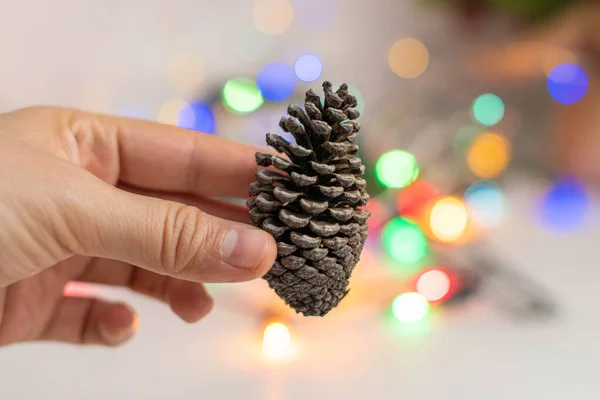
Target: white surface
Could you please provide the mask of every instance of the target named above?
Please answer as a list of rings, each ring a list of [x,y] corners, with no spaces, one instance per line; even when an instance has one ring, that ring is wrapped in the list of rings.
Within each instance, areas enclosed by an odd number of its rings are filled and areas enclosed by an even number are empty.
[[[589,228],[572,236],[553,235],[536,226],[529,216],[533,193],[516,188],[506,226],[492,235],[493,245],[511,259],[517,269],[536,275],[560,301],[562,313],[558,320],[544,323],[517,323],[505,319],[483,302],[473,302],[463,308],[441,313],[429,331],[411,335],[390,329],[380,314],[363,312],[334,319],[301,323],[293,333],[301,348],[295,361],[278,367],[263,362],[259,345],[260,321],[219,307],[219,300],[245,288],[264,285],[241,285],[217,295],[217,310],[201,324],[190,326],[178,321],[165,307],[142,297],[111,293],[131,301],[141,315],[141,329],[134,341],[120,349],[82,348],[53,344],[27,344],[0,349],[0,399],[62,399],[263,399],[267,400],[374,399],[592,399],[600,395],[596,369],[600,359],[600,325],[596,303],[600,274],[597,261],[600,219],[595,218]],[[261,63],[242,62],[233,52],[236,27],[251,27],[251,1],[209,1],[26,0],[6,3],[0,15],[0,57],[0,109],[5,110],[28,105],[46,103],[88,108],[109,113],[129,104],[142,105],[153,117],[164,102],[178,96],[165,79],[165,66],[169,57],[181,51],[196,50],[204,57],[207,77],[205,88],[237,73],[255,74]],[[354,0],[343,2],[335,30],[326,34],[305,34],[296,28],[276,40],[268,60],[284,58],[289,42],[296,52],[306,49],[322,54],[326,72],[348,79],[363,89],[366,100],[397,87],[383,56],[391,43],[400,36],[413,35],[448,52],[457,51],[458,37],[446,34],[443,20],[408,11],[407,2]],[[397,91],[406,103],[416,99],[407,89],[425,87],[425,80]],[[438,73],[437,85],[451,80],[441,64],[430,65]],[[351,52],[352,68],[347,67],[351,38],[358,37],[364,42]],[[356,23],[356,33],[350,35],[347,27]]]

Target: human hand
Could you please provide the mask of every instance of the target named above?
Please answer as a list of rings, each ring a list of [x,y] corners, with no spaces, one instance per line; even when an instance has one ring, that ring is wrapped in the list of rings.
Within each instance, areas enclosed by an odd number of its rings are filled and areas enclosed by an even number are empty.
[[[591,183],[597,183],[600,177],[600,165],[597,161],[597,156],[600,152],[600,115],[598,111],[600,103],[600,4],[593,2],[583,2],[573,7],[568,8],[553,19],[522,36],[505,44],[480,53],[474,60],[472,71],[481,79],[491,84],[511,84],[521,86],[539,83],[549,72],[553,66],[563,62],[573,62],[582,65],[588,76],[589,83],[586,95],[575,104],[565,105],[554,102],[548,116],[550,120],[548,142],[540,145],[547,145],[547,158],[549,166],[561,173],[573,174]]]
[[[97,115],[74,110],[54,108],[30,108],[0,115],[0,345],[31,340],[50,340],[74,343],[116,345],[128,340],[136,331],[136,315],[128,306],[95,299],[63,296],[64,287],[70,280],[124,286],[169,304],[174,313],[187,322],[197,321],[210,311],[213,303],[200,282],[239,282],[261,277],[273,265],[277,247],[271,236],[247,224],[247,209],[216,200],[216,196],[245,198],[256,169],[253,147],[181,129],[148,122]]]

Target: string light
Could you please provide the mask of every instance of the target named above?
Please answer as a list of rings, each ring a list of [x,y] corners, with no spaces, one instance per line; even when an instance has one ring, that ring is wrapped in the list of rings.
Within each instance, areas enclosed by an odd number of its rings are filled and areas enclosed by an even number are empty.
[[[381,236],[382,240],[382,244],[387,254],[395,261],[402,264],[414,264],[418,262],[426,256],[428,252],[427,240],[425,236],[418,226],[412,222],[402,218],[394,218],[385,225]]]
[[[409,79],[418,78],[426,69],[429,62],[429,54],[424,44],[419,40],[412,38],[404,38],[395,42],[390,49],[388,53],[388,62],[389,66],[396,75],[402,78]]]
[[[223,99],[225,106],[234,111],[241,113],[249,113],[255,111],[262,105],[264,101],[260,91],[253,80],[245,78],[237,78],[228,81],[223,88]]]
[[[504,116],[505,110],[505,106],[501,98],[494,94],[488,93],[480,96],[475,100],[472,106],[473,117],[474,117],[476,121],[485,126],[492,126],[498,124]]]
[[[476,138],[468,151],[467,158],[467,162],[472,172],[478,177],[486,179],[490,179],[495,177],[502,173],[507,166],[510,159],[510,144],[501,136],[494,133],[485,133]]]
[[[426,181],[418,180],[411,184],[399,193],[397,201],[397,208],[400,215],[406,217],[419,217],[426,207],[427,203],[436,197],[440,194],[437,188],[431,183]]]
[[[416,281],[416,288],[417,292],[427,299],[430,302],[439,302],[449,297],[453,288],[453,281],[449,273],[441,269],[436,268],[423,272]]]
[[[169,62],[166,69],[167,79],[174,88],[175,90],[184,95],[192,93],[197,90],[204,76],[204,67],[202,59],[198,54],[191,52],[186,52],[174,56]]]
[[[574,178],[567,177],[557,180],[545,195],[541,202],[540,215],[542,224],[550,229],[564,232],[573,230],[580,227],[585,221],[590,209],[590,201],[588,192],[582,182]]]
[[[200,102],[195,102],[190,105],[193,114],[193,118],[188,118],[187,113],[180,113],[178,121],[179,126],[183,127],[207,134],[211,134],[215,133],[215,127],[216,123],[214,114],[211,107],[207,104]],[[193,123],[189,123],[193,121]]]
[[[378,160],[375,166],[375,173],[377,178],[382,185],[389,188],[403,188],[409,185],[418,177],[419,169],[416,159],[412,154],[402,150],[393,150],[382,155]]]
[[[286,31],[292,23],[294,16],[293,6],[288,1],[282,0],[258,0],[255,4],[253,11],[253,17],[255,26],[262,32],[269,35],[278,35]]]
[[[263,333],[262,350],[264,356],[270,360],[282,360],[290,355],[291,345],[291,335],[287,326],[280,322],[270,322],[265,328]]]
[[[406,323],[414,323],[420,321],[425,318],[429,311],[430,306],[428,300],[421,294],[414,292],[407,292],[409,293],[404,293],[398,296],[393,300],[392,307],[392,312],[395,318],[401,322]]]
[[[589,82],[586,73],[580,66],[574,64],[566,63],[557,66],[553,69],[548,77],[547,84],[548,90],[552,97],[558,102],[562,104],[574,104],[583,98],[586,94]]]
[[[273,62],[265,65],[259,72],[256,79],[257,85],[264,99],[275,102],[284,100],[293,94],[296,86],[296,76],[293,70],[287,64],[280,62]]]
[[[479,181],[470,186],[464,193],[463,198],[468,209],[471,217],[477,225],[483,228],[491,229],[499,225],[504,216],[505,202],[503,194],[500,188],[492,182],[486,181]]]
[[[446,242],[452,242],[461,238],[467,227],[468,219],[468,214],[465,205],[458,199],[451,197],[446,197],[437,201],[433,206],[431,211],[430,220],[431,231],[437,239]]]
[[[296,61],[294,67],[296,75],[301,81],[306,82],[312,82],[318,79],[321,75],[323,70],[323,66],[321,61],[316,55],[312,54],[301,55]]]

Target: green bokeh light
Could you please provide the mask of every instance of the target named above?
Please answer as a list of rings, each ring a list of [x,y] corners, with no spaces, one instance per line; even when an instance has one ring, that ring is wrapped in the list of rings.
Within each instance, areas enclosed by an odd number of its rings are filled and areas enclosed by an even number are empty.
[[[428,251],[427,238],[416,224],[402,218],[397,217],[388,222],[384,228],[382,234],[382,243],[385,250],[394,261],[403,264],[413,264],[418,262],[427,255]]]
[[[498,124],[504,116],[505,110],[505,106],[501,98],[491,93],[487,93],[478,97],[473,104],[472,109],[474,118],[481,124],[487,126],[492,126]]]
[[[419,174],[419,168],[416,160],[414,156],[406,151],[398,150],[394,150],[383,154],[378,160],[375,167],[375,173],[379,182],[386,187],[391,188],[404,188],[416,180]]]
[[[415,292],[407,292],[409,293],[404,293],[398,296],[393,300],[392,307],[392,312],[395,318],[401,322],[406,323],[412,323],[420,321],[427,316],[429,309],[429,303],[424,296]]]
[[[264,100],[260,91],[256,84],[253,80],[246,78],[238,78],[227,81],[223,89],[223,100],[225,105],[232,110],[241,113],[250,113],[258,109],[263,104]]]

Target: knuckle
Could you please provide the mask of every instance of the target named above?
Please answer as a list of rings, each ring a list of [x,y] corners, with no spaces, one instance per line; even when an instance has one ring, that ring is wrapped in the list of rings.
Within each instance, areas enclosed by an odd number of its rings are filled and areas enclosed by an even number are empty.
[[[173,205],[168,212],[162,243],[161,256],[161,260],[163,267],[169,275],[183,275],[195,266],[203,264],[212,245],[211,224],[206,221],[205,214],[198,209],[190,206],[178,205]]]

